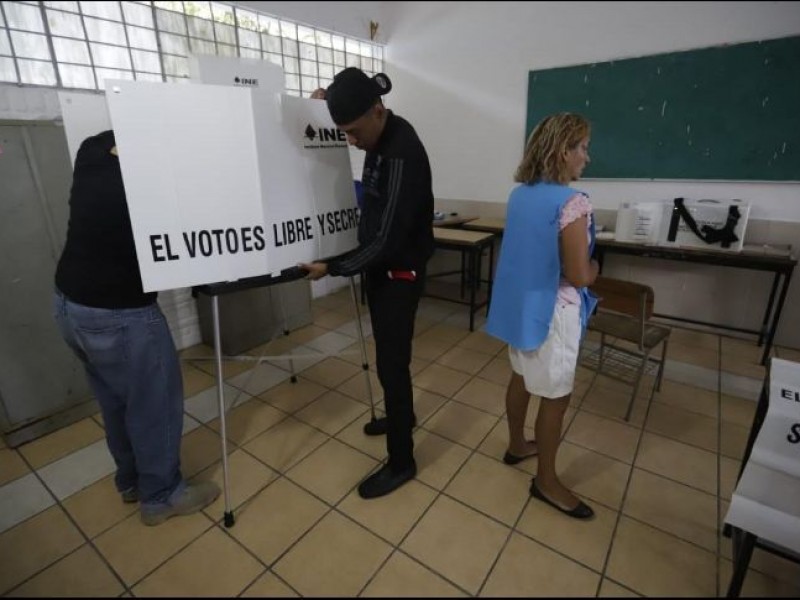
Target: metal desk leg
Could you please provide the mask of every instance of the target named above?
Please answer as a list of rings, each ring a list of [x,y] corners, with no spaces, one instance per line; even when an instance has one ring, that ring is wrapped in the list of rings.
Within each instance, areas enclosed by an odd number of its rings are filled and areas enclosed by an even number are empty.
[[[727,598],[738,598],[748,569],[750,560],[755,546],[756,536],[750,533],[737,528],[733,528],[733,572],[727,593]]]
[[[476,263],[480,260],[481,252],[481,248],[477,247],[469,249],[471,267],[470,278],[470,320],[469,329],[472,333],[474,329],[474,321],[475,305],[477,282],[477,268]]]
[[[775,334],[778,326],[781,313],[788,291],[791,280],[793,268],[791,268],[786,272],[784,274],[784,280],[777,306],[774,312],[772,324],[770,328],[761,362],[762,365],[766,365],[772,347]]]
[[[220,431],[221,435],[224,491],[224,524],[226,528],[233,526],[235,522],[233,513],[230,509],[229,492],[226,415],[224,399],[223,380],[223,374],[221,354],[221,340],[219,322],[218,295],[212,296],[212,306],[216,368],[218,407],[220,419]]]
[[[772,311],[773,303],[775,299],[775,295],[777,291],[781,273],[780,272],[776,272],[774,277],[772,286],[759,334],[758,342],[758,346],[762,345],[764,341],[764,337],[769,330],[769,319]]]

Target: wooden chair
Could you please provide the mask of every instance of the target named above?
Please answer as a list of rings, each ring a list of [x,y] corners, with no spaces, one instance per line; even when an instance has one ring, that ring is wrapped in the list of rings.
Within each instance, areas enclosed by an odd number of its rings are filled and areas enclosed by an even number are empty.
[[[633,282],[599,276],[590,288],[599,299],[597,310],[588,323],[588,330],[600,333],[600,348],[588,354],[583,364],[596,372],[589,388],[600,373],[634,386],[625,416],[628,421],[644,374],[648,367],[658,366],[654,389],[660,390],[670,328],[650,322],[653,312],[654,294],[651,287]],[[652,351],[663,342],[660,359],[651,356]]]

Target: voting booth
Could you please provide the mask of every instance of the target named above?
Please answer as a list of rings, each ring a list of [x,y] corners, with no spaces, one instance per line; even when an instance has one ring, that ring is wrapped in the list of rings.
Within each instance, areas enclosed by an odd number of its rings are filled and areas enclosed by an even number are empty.
[[[671,201],[624,203],[618,208],[615,232],[616,241],[656,245],[698,248],[739,252],[742,248],[751,205],[740,200],[694,200],[676,198]]]

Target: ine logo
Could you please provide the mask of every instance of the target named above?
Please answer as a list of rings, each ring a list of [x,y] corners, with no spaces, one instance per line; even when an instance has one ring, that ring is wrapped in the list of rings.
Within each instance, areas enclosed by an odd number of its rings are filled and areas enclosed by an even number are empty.
[[[346,137],[344,133],[337,128],[314,127],[308,123],[304,131],[304,136],[308,141],[304,147],[309,148],[338,147],[346,147]]]
[[[247,78],[236,76],[234,78],[234,82],[236,85],[249,86],[258,86],[258,78]]]

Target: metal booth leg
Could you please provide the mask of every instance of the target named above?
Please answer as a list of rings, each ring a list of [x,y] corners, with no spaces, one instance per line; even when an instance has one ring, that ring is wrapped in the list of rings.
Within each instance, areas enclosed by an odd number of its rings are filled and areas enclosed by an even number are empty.
[[[212,296],[212,305],[216,370],[218,405],[220,421],[220,427],[222,450],[224,502],[225,507],[224,514],[224,524],[227,529],[235,524],[234,513],[230,510],[229,491],[226,415],[224,399],[221,342],[219,319],[218,296]]]
[[[365,433],[376,428],[377,424],[377,419],[375,414],[374,403],[366,351],[366,346],[361,319],[361,315],[355,283],[354,276],[349,278],[352,297],[356,314],[356,320],[359,338],[362,360],[362,367],[365,377],[370,406],[371,418],[370,422],[364,426]],[[362,290],[366,288],[362,273]]]

